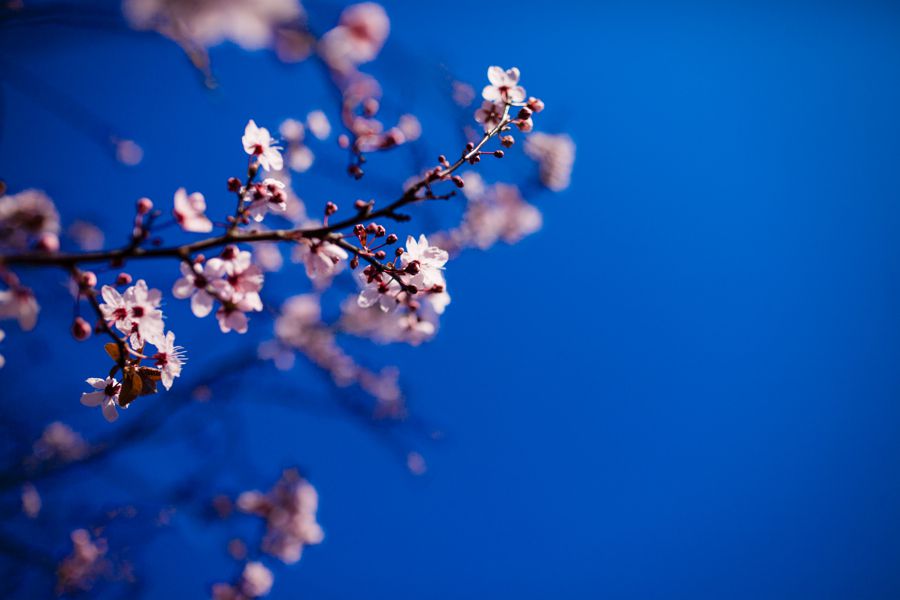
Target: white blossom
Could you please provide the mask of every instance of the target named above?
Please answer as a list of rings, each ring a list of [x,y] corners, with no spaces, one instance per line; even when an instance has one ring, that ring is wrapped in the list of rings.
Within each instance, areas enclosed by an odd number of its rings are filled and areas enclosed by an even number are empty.
[[[272,138],[268,129],[264,128],[258,127],[255,122],[251,119],[246,126],[242,141],[244,149],[249,155],[256,157],[260,165],[267,171],[280,171],[283,167],[283,159],[279,148]]]
[[[202,194],[198,192],[187,194],[185,188],[179,188],[175,193],[173,215],[178,223],[184,231],[193,232],[204,233],[212,231],[213,225],[209,218],[205,215],[206,205],[205,200]]]
[[[82,404],[89,407],[93,407],[100,406],[104,417],[108,422],[114,422],[118,417],[117,408],[121,386],[117,380],[111,376],[104,379],[98,378],[89,378],[85,381],[92,386],[96,391],[82,394],[81,399]]]

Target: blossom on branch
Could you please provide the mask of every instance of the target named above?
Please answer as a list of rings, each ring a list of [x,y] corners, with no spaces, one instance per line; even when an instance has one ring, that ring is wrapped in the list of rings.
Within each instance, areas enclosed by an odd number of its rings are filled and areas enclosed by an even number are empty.
[[[206,207],[204,196],[198,192],[187,194],[185,188],[179,188],[175,193],[173,214],[176,220],[183,230],[190,232],[205,233],[212,231],[213,225],[209,218],[205,215]]]
[[[482,97],[488,101],[506,103],[516,103],[523,102],[527,96],[524,88],[518,85],[520,74],[519,69],[514,67],[510,69],[505,70],[497,66],[491,66],[488,70],[488,78],[491,85],[485,86],[482,93]]]
[[[0,250],[9,250],[20,251],[33,248],[46,251],[59,247],[60,218],[54,204],[42,190],[28,189],[16,194],[8,195],[0,195]]]
[[[82,394],[81,399],[82,404],[89,407],[93,407],[100,406],[104,417],[109,422],[114,422],[118,417],[119,397],[122,386],[114,377],[110,376],[104,379],[98,378],[89,378],[85,381],[92,386],[96,391]]]
[[[246,126],[242,141],[244,149],[250,156],[255,157],[260,165],[267,171],[280,171],[283,167],[283,158],[280,152],[280,148],[273,139],[268,129],[259,127],[255,124],[254,120],[251,119]]]

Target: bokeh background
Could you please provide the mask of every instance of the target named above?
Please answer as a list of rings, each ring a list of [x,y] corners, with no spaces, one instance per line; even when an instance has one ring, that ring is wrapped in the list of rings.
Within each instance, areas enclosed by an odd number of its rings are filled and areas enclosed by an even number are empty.
[[[363,363],[400,365],[414,423],[397,434],[427,459],[427,474],[411,476],[394,437],[330,406],[336,394],[317,371],[301,362],[286,378],[266,369],[238,379],[211,433],[168,422],[171,432],[96,469],[71,473],[44,495],[45,511],[67,514],[137,495],[148,502],[210,452],[222,455],[211,491],[248,472],[266,489],[286,465],[300,465],[320,494],[319,518],[327,537],[292,568],[278,567],[271,598],[577,598],[900,598],[900,317],[900,207],[900,9],[892,3],[622,2],[415,3],[387,0],[392,33],[380,60],[364,68],[383,82],[387,104],[419,115],[425,131],[418,148],[372,159],[371,176],[356,184],[341,173],[342,154],[322,144],[313,174],[294,183],[309,206],[386,195],[439,153],[459,147],[460,112],[446,96],[447,73],[480,87],[487,65],[519,66],[527,89],[547,102],[536,128],[571,134],[579,150],[571,189],[534,200],[544,213],[544,230],[514,246],[463,254],[447,267],[453,302],[434,341],[417,349],[359,345]],[[147,195],[166,208],[176,187],[204,191],[211,206],[231,207],[223,184],[245,161],[239,138],[248,117],[268,126],[321,107],[336,121],[334,93],[314,64],[290,65],[226,44],[210,52],[219,87],[208,91],[175,43],[120,27],[73,27],[50,22],[5,28],[0,37],[2,108],[0,174],[13,190],[39,186],[55,200],[65,220],[90,217],[124,238],[135,198]],[[112,426],[78,404],[82,381],[102,359],[99,347],[77,344],[64,335],[71,313],[57,274],[28,274],[27,282],[51,293],[35,335],[8,328],[0,386],[6,428],[36,436],[47,421],[61,418],[89,436],[138,417],[138,405]],[[186,515],[132,543],[140,593],[147,597],[200,597],[234,571],[224,526]],[[219,336],[214,321],[192,319],[184,303],[168,302],[169,321],[198,371],[260,339]],[[49,84],[143,146],[145,159],[134,168],[116,163],[90,132],[57,115],[61,104],[84,124],[80,109],[41,87]],[[530,175],[527,162],[514,159],[479,165],[488,182]],[[309,4],[312,26],[331,27],[340,5]],[[269,290],[283,298],[307,285],[300,276],[272,278]],[[171,264],[137,268],[165,290],[176,276]],[[36,543],[55,525],[49,518],[22,526]],[[430,231],[439,209],[409,226]],[[42,590],[36,573],[19,590]],[[112,586],[98,597],[128,594]]]

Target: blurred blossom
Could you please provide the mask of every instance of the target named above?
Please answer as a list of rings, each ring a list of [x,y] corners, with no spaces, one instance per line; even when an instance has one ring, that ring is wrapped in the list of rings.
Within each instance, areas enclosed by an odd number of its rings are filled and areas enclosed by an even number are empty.
[[[269,492],[248,491],[241,494],[236,501],[238,509],[245,513],[256,515],[265,519],[267,528],[262,544],[262,551],[276,557],[286,563],[294,563],[300,560],[304,546],[318,544],[324,539],[324,534],[316,519],[318,503],[318,495],[315,489],[293,469],[285,470],[281,478]],[[261,572],[252,574],[259,577],[257,583],[266,581]]]
[[[471,105],[475,98],[475,91],[472,86],[466,83],[457,81],[452,81],[452,98],[455,103],[463,108],[468,107]]]
[[[418,452],[413,451],[408,453],[407,458],[407,467],[412,474],[416,475],[423,475],[427,470],[427,466],[424,457]]]
[[[93,586],[97,578],[110,572],[110,563],[106,560],[107,546],[106,541],[100,537],[93,541],[90,533],[84,529],[77,529],[71,533],[71,539],[73,546],[73,550],[60,564],[57,571],[57,594],[89,591]]]
[[[322,38],[319,45],[320,52],[327,63],[334,69],[341,72],[348,72],[358,65],[373,60],[380,51],[390,31],[390,24],[386,13],[380,5],[370,2],[350,5],[342,12],[338,26],[327,32]]]
[[[116,154],[116,159],[123,164],[130,166],[134,166],[140,163],[143,158],[143,149],[135,142],[131,140],[119,140],[115,142]]]
[[[23,513],[29,518],[34,519],[39,515],[42,505],[42,501],[40,496],[35,487],[30,482],[23,485],[21,497],[22,509]]]
[[[575,158],[575,144],[569,135],[565,134],[552,135],[540,132],[535,132],[526,138],[525,151],[528,156],[538,162],[540,180],[547,188],[553,191],[562,191],[569,186]]]
[[[453,253],[457,253],[463,249],[473,247],[485,250],[501,240],[509,244],[513,244],[540,229],[542,222],[541,214],[537,208],[523,200],[517,187],[511,184],[497,183],[486,187],[478,174],[470,172],[464,175],[465,186],[463,190],[469,202],[461,224],[457,227],[448,231],[434,234],[433,238],[437,244]]]
[[[253,252],[254,263],[258,265],[263,271],[270,272],[277,272],[283,267],[283,257],[278,244],[270,242],[262,242],[254,245]]]
[[[272,45],[277,27],[297,22],[304,18],[304,12],[298,0],[123,0],[123,12],[130,25],[138,29],[153,29],[183,45],[189,44],[207,48],[227,40],[232,41],[246,49],[258,49]]]
[[[324,140],[328,138],[331,133],[331,126],[327,117],[323,111],[319,110],[311,111],[307,116],[307,125],[311,133],[319,140]]]
[[[0,250],[20,251],[30,249],[45,235],[57,238],[60,230],[60,218],[53,202],[42,190],[28,189],[16,194],[0,196]]]
[[[93,224],[85,221],[75,221],[69,227],[67,231],[68,234],[81,250],[88,251],[94,251],[102,249],[104,245],[105,237],[103,232],[100,228]]]
[[[48,424],[41,436],[33,445],[33,458],[39,461],[54,461],[67,462],[79,460],[87,454],[89,448],[84,439],[67,425],[58,421]]]

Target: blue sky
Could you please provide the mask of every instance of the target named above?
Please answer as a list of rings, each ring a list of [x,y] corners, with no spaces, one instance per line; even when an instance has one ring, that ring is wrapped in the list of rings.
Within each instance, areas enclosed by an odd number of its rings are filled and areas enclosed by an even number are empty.
[[[441,94],[441,66],[479,87],[487,65],[520,66],[527,90],[546,101],[537,129],[570,133],[579,146],[573,185],[562,195],[540,195],[544,229],[516,246],[464,254],[447,266],[453,300],[436,341],[416,349],[357,346],[372,365],[400,364],[414,414],[444,437],[437,441],[413,432],[409,442],[428,459],[428,475],[412,478],[395,450],[369,429],[334,411],[290,410],[270,401],[269,370],[236,383],[239,400],[222,409],[241,421],[241,432],[204,437],[199,449],[240,456],[240,467],[220,473],[223,491],[248,471],[266,488],[286,465],[301,465],[319,491],[326,540],[291,568],[277,568],[272,599],[302,597],[890,598],[900,596],[900,436],[898,192],[900,188],[900,13],[886,2],[837,6],[796,3],[525,3],[503,6],[465,0],[448,5],[387,1],[393,31],[382,61],[372,65],[393,105],[419,114],[425,129],[424,155],[454,152],[459,117]],[[211,51],[221,88],[205,91],[175,45],[154,36],[47,27],[39,39],[20,30],[0,40],[0,55],[66,92],[143,145],[146,160],[133,170],[115,164],[86,136],[4,83],[0,166],[10,188],[41,187],[55,199],[65,219],[88,218],[121,225],[141,194],[165,204],[179,185],[214,196],[243,161],[239,138],[247,118],[269,125],[323,106],[333,116],[332,95],[312,64],[286,68],[265,55],[224,46]],[[99,351],[65,340],[46,348],[70,318],[66,309],[47,313],[31,338],[9,331],[0,381],[5,408],[37,426],[58,417],[92,433],[108,426],[78,406],[79,382],[99,360]],[[142,583],[148,596],[195,596],[234,570],[225,553],[226,529],[184,516],[173,529],[144,543],[138,569],[159,574]],[[106,475],[51,493],[51,501],[91,504],[180,476],[197,455],[191,443],[159,443],[106,467]],[[380,179],[356,184],[341,177],[309,178],[298,192],[311,203],[381,195],[415,171],[415,154],[372,160]],[[172,301],[169,319],[197,366],[212,363],[250,341],[232,336],[204,355],[215,324],[191,319],[186,307]],[[328,393],[314,369],[301,365],[288,378],[297,391],[279,400],[327,402]],[[479,165],[488,181],[519,177],[528,164],[515,160]],[[173,267],[147,267],[146,276],[175,279]],[[486,9],[503,11],[502,25],[492,30]],[[318,27],[327,27],[337,10],[324,6]],[[284,297],[295,288],[284,280],[270,288]],[[57,291],[54,276],[29,279]]]

